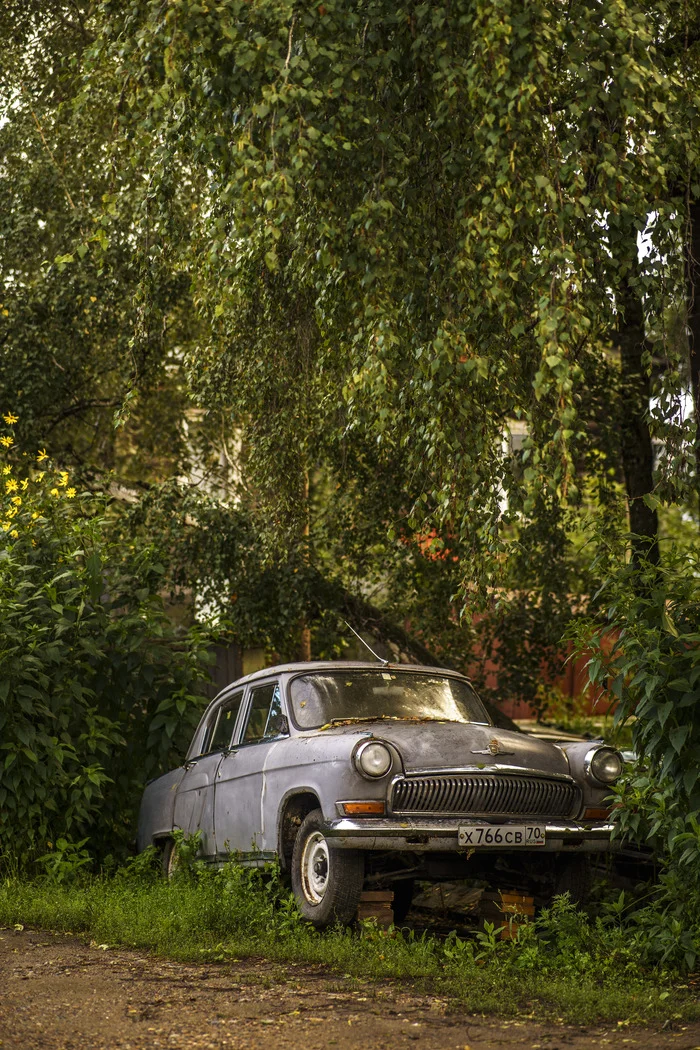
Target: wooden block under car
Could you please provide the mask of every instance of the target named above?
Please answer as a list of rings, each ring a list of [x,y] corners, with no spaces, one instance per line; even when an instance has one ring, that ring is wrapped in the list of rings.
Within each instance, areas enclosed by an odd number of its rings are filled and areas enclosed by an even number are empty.
[[[482,924],[488,921],[497,927],[505,927],[501,930],[500,938],[504,940],[516,938],[518,927],[523,923],[516,920],[527,920],[535,916],[534,898],[525,894],[493,892],[488,891],[483,893],[479,908],[479,912]]]
[[[532,917],[535,911],[534,902],[534,897],[511,892],[505,893],[486,891],[481,896],[481,909],[489,908],[497,910],[499,913]]]
[[[379,926],[388,928],[393,922],[393,900],[394,894],[392,890],[364,891],[361,896],[357,914],[358,920],[375,919]]]

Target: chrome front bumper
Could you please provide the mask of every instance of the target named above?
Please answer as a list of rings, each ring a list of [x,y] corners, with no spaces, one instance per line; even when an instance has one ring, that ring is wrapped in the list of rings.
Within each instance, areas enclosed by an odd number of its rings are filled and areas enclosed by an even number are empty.
[[[465,854],[472,852],[472,848],[460,846],[458,840],[458,827],[463,824],[490,826],[488,822],[475,820],[400,818],[366,818],[357,819],[344,818],[327,822],[324,832],[334,848],[420,852],[459,852]],[[491,846],[475,847],[481,852],[497,853],[502,852],[610,852],[619,849],[619,840],[611,840],[612,824],[584,824],[572,821],[545,824],[545,845],[529,847],[497,847]],[[543,822],[522,820],[511,822],[535,824]]]

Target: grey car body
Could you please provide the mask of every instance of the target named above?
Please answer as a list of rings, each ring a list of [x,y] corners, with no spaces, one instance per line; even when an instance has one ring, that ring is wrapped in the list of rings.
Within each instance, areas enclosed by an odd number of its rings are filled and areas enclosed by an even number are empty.
[[[215,863],[234,853],[253,865],[277,859],[283,870],[294,868],[296,835],[311,813],[316,854],[295,864],[328,865],[329,849],[342,867],[341,850],[362,858],[362,868],[397,879],[403,870],[426,873],[449,868],[449,859],[466,873],[479,869],[475,859],[509,854],[522,869],[526,855],[542,869],[544,856],[611,851],[611,825],[605,817],[609,787],[591,774],[591,760],[601,743],[556,744],[494,727],[465,676],[438,668],[356,662],[291,663],[259,671],[231,684],[212,701],[201,719],[183,765],[146,785],[138,827],[138,848],[170,841],[176,828],[188,836],[200,832],[200,855]],[[443,710],[417,718],[386,715],[378,698],[376,716],[342,709],[346,717],[317,726],[304,709],[307,690],[312,708],[321,689],[369,683],[379,698],[386,691],[392,712],[402,693],[425,689],[467,698],[470,720],[443,718]],[[390,767],[379,775],[366,775],[357,757],[368,743],[381,743],[373,752]],[[513,843],[508,827],[538,826],[537,844]]]

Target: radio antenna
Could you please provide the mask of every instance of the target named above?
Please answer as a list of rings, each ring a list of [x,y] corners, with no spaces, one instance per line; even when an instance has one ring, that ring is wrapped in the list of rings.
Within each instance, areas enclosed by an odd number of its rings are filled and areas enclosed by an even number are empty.
[[[346,620],[341,617],[342,621],[345,625],[365,647],[375,658],[380,663],[384,666],[388,666],[389,661],[379,656],[362,637]]]

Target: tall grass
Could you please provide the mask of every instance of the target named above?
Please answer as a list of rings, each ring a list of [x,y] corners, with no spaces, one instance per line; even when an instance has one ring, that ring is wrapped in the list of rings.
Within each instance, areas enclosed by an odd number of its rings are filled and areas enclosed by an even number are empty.
[[[259,957],[283,963],[322,964],[336,972],[356,978],[412,981],[419,991],[437,990],[468,1010],[513,1017],[519,1013],[553,1016],[577,1023],[700,1017],[700,1007],[679,975],[662,968],[643,966],[633,938],[620,922],[589,919],[562,897],[534,923],[520,928],[514,941],[502,940],[489,928],[470,939],[417,937],[408,932],[379,930],[370,922],[353,931],[335,930],[320,935],[302,922],[292,898],[275,877],[230,865],[218,872],[184,870],[169,883],[157,878],[140,861],[139,870],[124,871],[110,878],[77,875],[71,881],[7,879],[0,884],[0,924],[33,926],[87,936],[100,943],[148,950],[173,959],[207,962]]]

